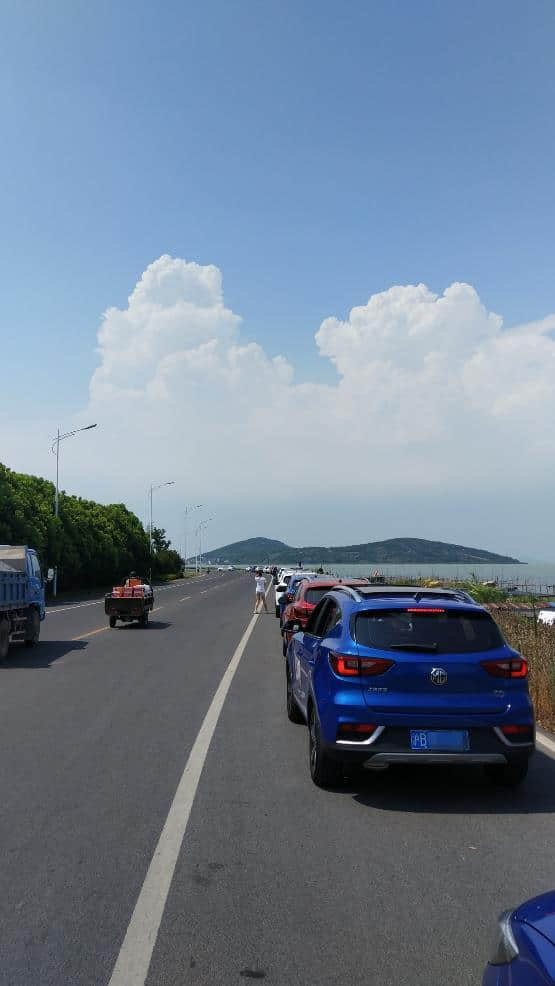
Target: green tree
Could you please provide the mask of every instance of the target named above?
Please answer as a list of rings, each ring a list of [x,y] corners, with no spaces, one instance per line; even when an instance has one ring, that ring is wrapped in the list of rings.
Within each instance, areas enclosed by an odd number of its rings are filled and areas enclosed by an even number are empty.
[[[166,538],[166,533],[165,529],[159,528],[153,526],[152,531],[152,538],[153,550],[156,552],[160,552],[169,549],[171,544],[170,540]]]
[[[150,552],[148,536],[138,517],[121,504],[104,505],[60,492],[58,519],[54,517],[54,484],[44,479],[14,472],[0,464],[0,543],[31,545],[38,551],[43,569],[58,566],[58,588],[72,589],[120,582],[132,569],[146,575],[150,566]],[[155,529],[156,537],[155,571],[164,574],[179,571],[182,563],[178,553],[172,550],[163,530]]]

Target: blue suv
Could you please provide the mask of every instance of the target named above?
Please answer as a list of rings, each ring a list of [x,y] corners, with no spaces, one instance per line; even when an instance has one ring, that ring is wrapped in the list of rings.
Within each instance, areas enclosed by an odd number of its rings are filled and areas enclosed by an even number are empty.
[[[291,722],[307,722],[309,730],[309,764],[313,782],[322,787],[337,785],[348,765],[382,766],[398,763],[483,765],[492,780],[514,787],[525,778],[529,759],[535,748],[534,712],[529,694],[526,659],[508,646],[492,616],[463,591],[404,587],[337,587],[326,594],[315,608],[304,631],[293,633],[286,655],[287,713]]]
[[[517,910],[504,912],[499,919],[497,938],[494,950],[483,977],[483,986],[549,986],[555,982],[555,892],[551,891],[519,905]]]

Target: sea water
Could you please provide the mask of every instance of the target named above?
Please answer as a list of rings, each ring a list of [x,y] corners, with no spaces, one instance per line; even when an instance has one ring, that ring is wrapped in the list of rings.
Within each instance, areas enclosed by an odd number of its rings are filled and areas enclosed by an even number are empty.
[[[529,564],[462,564],[458,563],[410,564],[383,564],[375,563],[322,565],[324,570],[339,576],[368,576],[375,572],[388,577],[399,575],[404,577],[467,580],[475,577],[480,581],[494,580],[524,588],[528,585],[549,587],[549,591],[555,592],[555,564],[530,562]],[[319,568],[320,561],[316,560],[312,565],[303,562],[303,569]]]

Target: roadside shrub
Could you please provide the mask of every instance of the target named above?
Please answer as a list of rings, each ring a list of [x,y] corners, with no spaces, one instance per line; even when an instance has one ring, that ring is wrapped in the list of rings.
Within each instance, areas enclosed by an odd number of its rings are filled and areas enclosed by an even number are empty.
[[[492,611],[492,615],[500,627],[508,643],[522,654],[529,663],[530,690],[538,721],[542,726],[555,729],[555,627],[538,624],[534,607],[532,617],[524,615],[507,606],[496,606]]]

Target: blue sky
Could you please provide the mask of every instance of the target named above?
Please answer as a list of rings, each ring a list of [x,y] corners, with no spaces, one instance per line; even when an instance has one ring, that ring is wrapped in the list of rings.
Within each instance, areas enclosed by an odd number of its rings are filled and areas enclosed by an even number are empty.
[[[270,356],[283,352],[295,367],[295,380],[336,381],[334,366],[318,355],[313,336],[326,316],[346,317],[350,309],[395,284],[423,283],[439,294],[455,280],[472,284],[488,310],[501,313],[507,326],[539,319],[555,310],[553,267],[554,194],[555,10],[552,0],[468,2],[263,2],[143,3],[21,2],[5,4],[0,44],[3,150],[0,160],[2,305],[0,323],[4,359],[13,370],[3,384],[2,404],[9,409],[25,389],[30,398],[17,414],[36,428],[37,414],[47,436],[61,423],[69,426],[86,402],[101,314],[110,306],[123,307],[141,273],[162,253],[220,267],[227,306],[243,317],[242,338],[256,340]]]

